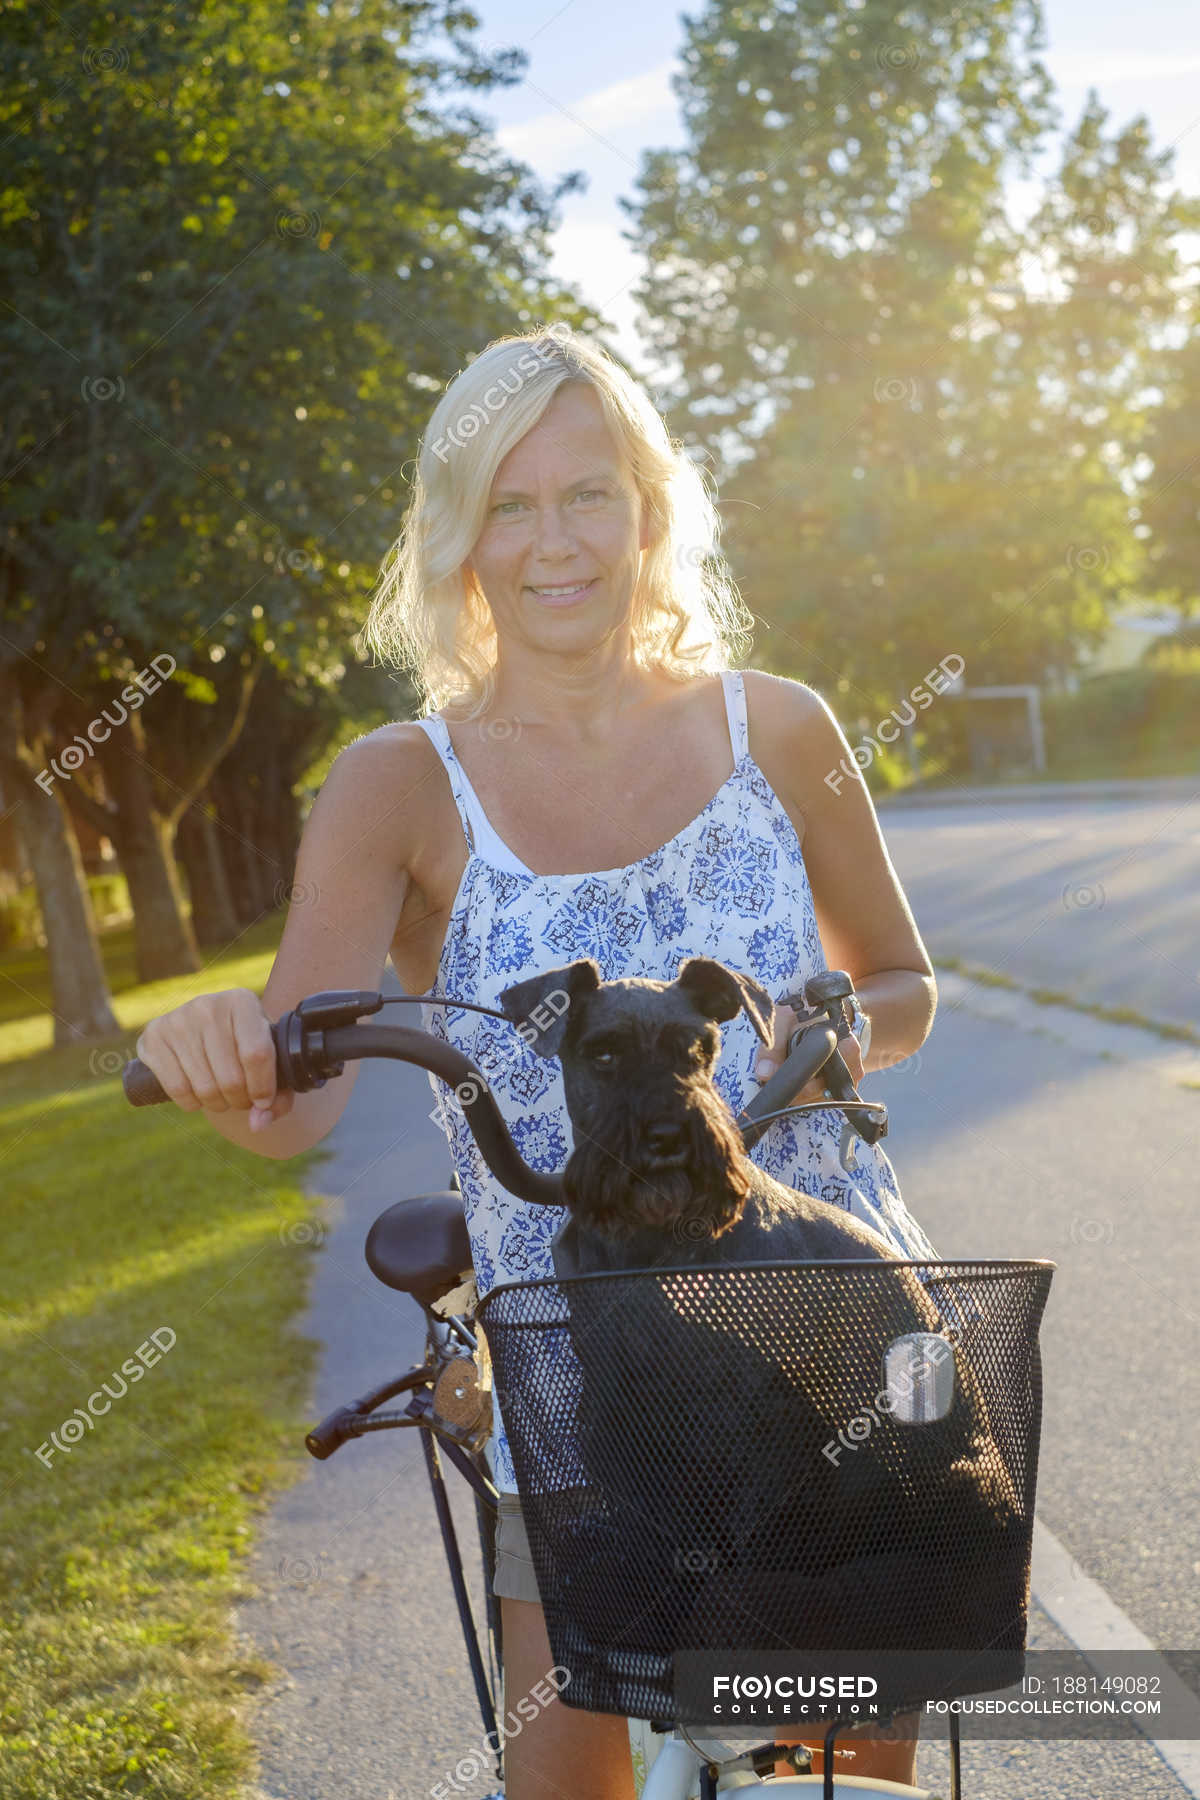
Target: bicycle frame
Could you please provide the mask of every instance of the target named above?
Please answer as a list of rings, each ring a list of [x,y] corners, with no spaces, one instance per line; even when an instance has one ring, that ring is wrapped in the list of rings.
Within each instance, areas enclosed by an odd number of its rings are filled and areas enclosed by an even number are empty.
[[[478,1507],[490,1510],[492,1532],[498,1507],[490,1460],[490,1436],[481,1450],[469,1450],[454,1429],[436,1415],[434,1397],[440,1377],[465,1355],[475,1357],[477,1341],[467,1315],[439,1316],[423,1306],[427,1327],[425,1360],[400,1377],[335,1410],[305,1437],[306,1448],[317,1460],[325,1460],[348,1440],[385,1430],[418,1428],[430,1487],[484,1731],[495,1758],[495,1775],[502,1779],[503,1763],[496,1716],[501,1702],[502,1657],[498,1606],[485,1579],[486,1632],[480,1634],[467,1590],[463,1560],[450,1507],[442,1458],[446,1458],[474,1490]],[[378,1413],[376,1409],[404,1392],[413,1395],[403,1412]],[[486,1541],[482,1543],[485,1577],[490,1559]],[[481,1538],[485,1527],[480,1517]]]

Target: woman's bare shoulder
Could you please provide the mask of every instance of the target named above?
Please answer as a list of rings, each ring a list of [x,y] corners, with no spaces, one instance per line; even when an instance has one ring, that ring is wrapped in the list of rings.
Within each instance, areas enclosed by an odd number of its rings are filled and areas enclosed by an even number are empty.
[[[847,753],[846,742],[835,715],[822,696],[804,682],[759,670],[744,671],[752,754],[781,798],[804,814],[830,795],[824,779],[829,770],[836,770]]]
[[[354,739],[339,752],[334,765],[365,774],[372,770],[381,773],[420,775],[438,765],[438,755],[428,735],[414,719],[388,722]]]
[[[748,669],[742,672],[752,730],[759,726],[773,735],[781,733],[794,739],[796,733],[805,731],[819,736],[828,732],[833,715],[823,698],[805,682],[759,669]]]
[[[435,819],[449,797],[445,781],[437,781],[441,761],[429,737],[416,721],[393,721],[376,728],[353,740],[337,754],[322,785],[320,800],[327,812],[331,806],[348,813],[359,830],[383,832],[400,853],[401,866],[409,866],[409,851],[416,853],[427,840]]]

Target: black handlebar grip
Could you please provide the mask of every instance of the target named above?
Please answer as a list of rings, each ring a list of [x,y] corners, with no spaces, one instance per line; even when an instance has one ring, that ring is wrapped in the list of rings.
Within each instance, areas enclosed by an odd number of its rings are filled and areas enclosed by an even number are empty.
[[[819,1070],[826,1065],[836,1053],[837,1038],[833,1026],[828,1024],[813,1024],[805,1031],[794,1035],[787,1055],[779,1068],[762,1086],[745,1110],[752,1116],[760,1116],[770,1111],[788,1106]]]
[[[144,1106],[160,1104],[169,1100],[169,1096],[152,1070],[138,1058],[134,1058],[123,1067],[122,1074],[122,1083],[126,1098],[132,1106]]]
[[[306,1435],[305,1446],[311,1456],[318,1460],[327,1460],[352,1434],[352,1425],[361,1415],[353,1404],[343,1405],[337,1408]]]

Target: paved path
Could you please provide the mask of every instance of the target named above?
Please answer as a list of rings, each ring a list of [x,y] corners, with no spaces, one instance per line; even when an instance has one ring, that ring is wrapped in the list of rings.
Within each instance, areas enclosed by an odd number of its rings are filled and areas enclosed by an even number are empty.
[[[1137,799],[1085,796],[1038,800],[977,796],[968,803],[885,808],[879,813],[886,842],[929,952],[1000,971],[1023,984],[1068,992],[1082,1001],[1129,1007],[1145,1017],[1200,1029],[1200,778],[1185,789],[1139,791]]]
[[[1047,1397],[1038,1512],[1066,1550],[1158,1647],[1192,1646],[1200,1596],[1200,1527],[1193,1372],[1200,1357],[1200,1236],[1195,1229],[1200,1141],[1200,1093],[1178,1082],[1200,1076],[1200,1058],[1160,1065],[1161,1043],[946,977],[936,1029],[919,1057],[871,1083],[893,1114],[888,1146],[908,1201],[943,1255],[1047,1256],[1059,1264],[1043,1333]],[[398,1434],[348,1446],[329,1463],[310,1466],[265,1519],[254,1563],[262,1597],[239,1610],[241,1626],[287,1675],[260,1698],[254,1726],[262,1751],[261,1795],[274,1800],[421,1800],[479,1745],[480,1732],[417,1444]],[[374,1284],[362,1260],[362,1240],[374,1214],[397,1197],[444,1184],[446,1165],[424,1075],[367,1063],[314,1186],[332,1197],[306,1328],[329,1345],[311,1406],[312,1417],[420,1356],[419,1318],[411,1304]],[[1104,1745],[970,1742],[963,1748],[967,1800],[1177,1800],[1187,1791],[1150,1745],[1138,1740]],[[919,1752],[918,1778],[945,1793],[945,1750],[933,1734]],[[1065,1639],[1035,1605],[1030,1644],[1055,1648]],[[479,1780],[448,1790],[459,1800],[478,1800],[490,1784]],[[465,1491],[455,1502],[465,1541],[473,1522]],[[1107,1031],[1136,1054],[1114,1056]]]

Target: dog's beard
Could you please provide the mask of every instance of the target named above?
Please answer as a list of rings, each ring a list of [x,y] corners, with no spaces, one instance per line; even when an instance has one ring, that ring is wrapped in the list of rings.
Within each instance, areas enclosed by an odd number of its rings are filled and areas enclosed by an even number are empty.
[[[578,1143],[563,1172],[563,1197],[577,1222],[617,1242],[648,1229],[693,1241],[716,1238],[740,1220],[751,1188],[751,1169],[740,1133],[726,1109],[715,1103],[710,1106],[689,1106],[683,1120],[683,1162],[658,1165],[627,1116],[604,1120],[604,1142],[576,1133]]]

